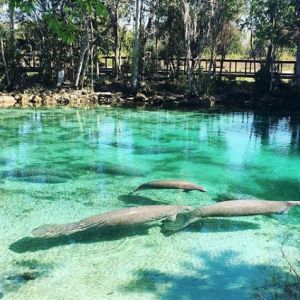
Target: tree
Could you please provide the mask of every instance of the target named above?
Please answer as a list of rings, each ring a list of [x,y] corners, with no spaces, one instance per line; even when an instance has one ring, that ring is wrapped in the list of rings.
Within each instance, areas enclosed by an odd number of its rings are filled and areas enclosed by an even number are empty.
[[[297,86],[300,86],[300,0],[296,0],[295,2],[296,6],[296,36],[297,44],[296,61],[296,82]]]
[[[140,35],[140,20],[142,4],[143,0],[135,0],[135,8],[134,29],[134,44],[132,58],[132,81],[131,83],[132,91],[135,92],[137,91],[139,82],[139,71],[140,51],[140,42],[141,44]]]
[[[214,75],[215,72],[214,67],[218,48],[227,35],[228,42],[234,35],[233,30],[229,29],[238,21],[240,16],[243,12],[244,4],[244,0],[219,0],[217,1],[213,1],[211,5],[211,20],[210,33],[208,45],[210,52],[210,57],[209,76]],[[223,55],[227,55],[226,54],[223,50]]]
[[[7,64],[5,52],[3,38],[4,32],[3,28],[0,27],[0,46],[1,56],[5,72],[7,82],[7,86],[9,87],[11,86],[11,82],[9,68]]]
[[[280,47],[286,46],[288,40],[292,38],[294,24],[293,20],[295,19],[295,7],[291,0],[251,0],[250,7],[249,16],[246,21],[246,25],[252,30],[254,39],[259,42],[264,44],[267,49],[266,52],[266,63],[264,67],[267,77],[269,74],[268,85],[268,92],[272,92],[274,85],[274,62],[276,54]]]

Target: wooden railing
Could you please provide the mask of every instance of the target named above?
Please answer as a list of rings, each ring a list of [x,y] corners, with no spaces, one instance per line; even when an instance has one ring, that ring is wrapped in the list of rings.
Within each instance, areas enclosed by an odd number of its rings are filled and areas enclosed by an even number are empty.
[[[194,72],[197,73],[201,72],[206,73],[213,69],[216,74],[221,76],[236,77],[254,77],[256,72],[260,70],[266,61],[262,60],[228,59],[223,60],[217,59],[212,67],[211,64],[211,60],[206,58],[204,59],[192,59],[190,63],[194,65]],[[155,58],[153,57],[144,59],[144,69],[145,75],[149,75],[162,74],[168,76],[175,74],[187,74],[187,58],[173,59]],[[28,72],[34,72],[39,70],[40,66],[39,55],[35,52],[30,53],[19,53],[19,67],[21,71]],[[293,78],[295,74],[296,62],[294,61],[274,61],[273,67],[275,72],[283,79]],[[112,73],[115,67],[115,56],[103,56],[95,65],[95,73]],[[131,69],[131,59],[123,55],[120,60],[121,66],[124,73],[130,73]]]
[[[216,59],[214,66],[210,66],[210,59],[202,59],[194,60],[192,58],[191,63],[195,65],[194,71],[199,73],[200,69],[204,73],[208,73],[210,69],[214,69],[216,74],[219,74],[223,76],[244,77],[254,77],[256,72],[267,62],[264,60],[226,59],[224,60]],[[163,73],[167,74],[174,73],[187,73],[187,59],[183,58],[170,60],[161,58],[150,58],[145,60],[145,72],[147,72],[147,65],[150,63],[153,73]],[[273,67],[275,72],[282,78],[293,78],[295,73],[296,61],[274,61]],[[105,73],[109,73],[113,72],[115,64],[115,56],[103,56],[100,60],[99,71]],[[121,66],[130,64],[130,57],[121,57]]]

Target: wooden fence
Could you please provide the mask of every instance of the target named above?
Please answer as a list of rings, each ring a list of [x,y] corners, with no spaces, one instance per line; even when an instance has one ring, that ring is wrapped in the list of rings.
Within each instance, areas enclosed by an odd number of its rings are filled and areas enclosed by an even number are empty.
[[[246,77],[253,78],[256,72],[260,70],[266,61],[262,60],[228,59],[223,60],[217,59],[215,62],[214,66],[210,66],[211,62],[209,59],[192,59],[190,63],[194,65],[194,72],[197,73],[208,73],[210,69],[214,69],[215,73],[221,76],[236,77]],[[154,58],[153,57],[144,59],[144,71],[146,75],[163,74],[167,76],[174,74],[187,74],[187,58],[174,59]],[[20,54],[19,61],[19,67],[22,72],[37,72],[40,68],[40,61],[37,53],[32,53]],[[294,77],[296,68],[296,61],[274,61],[273,67],[275,72],[283,79],[289,79]],[[103,56],[95,65],[95,72],[99,74],[104,73],[113,73],[115,66],[115,56]],[[130,73],[131,69],[131,59],[124,56],[120,58],[120,63],[124,73]]]
[[[214,68],[216,74],[219,74],[223,76],[244,77],[254,77],[256,72],[267,62],[263,60],[260,61],[256,60],[234,59],[216,60],[214,66],[210,66],[210,59],[203,59],[195,60],[195,59],[190,62],[195,66],[194,70],[198,73],[201,68],[201,72],[208,73],[210,68]],[[167,74],[176,73],[180,73],[187,74],[187,59],[183,58],[171,60],[160,58],[149,58],[149,60],[145,62],[145,70],[147,73],[147,67],[150,63],[150,73],[163,73]],[[274,61],[273,67],[275,72],[282,78],[285,79],[293,78],[295,74],[296,61]],[[108,73],[113,72],[115,64],[115,56],[103,56],[100,60],[99,72]],[[121,57],[121,65],[126,66],[130,65],[130,58],[126,57]]]

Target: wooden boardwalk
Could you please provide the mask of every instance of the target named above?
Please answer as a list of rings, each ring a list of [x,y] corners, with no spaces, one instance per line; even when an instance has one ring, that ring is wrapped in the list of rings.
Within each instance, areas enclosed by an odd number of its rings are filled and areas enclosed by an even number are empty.
[[[241,59],[227,59],[223,60],[217,59],[215,62],[215,73],[223,76],[232,77],[243,77],[254,78],[256,72],[259,71],[266,61],[249,60]],[[161,58],[156,59],[152,59],[153,73],[160,74],[158,73],[169,74],[177,72],[183,74],[187,74],[187,59],[183,58],[171,61]],[[296,61],[274,61],[274,71],[283,79],[290,79],[294,78],[295,74]],[[99,68],[100,72],[107,73],[113,72],[115,63],[115,56],[105,56],[100,59],[101,64]],[[199,73],[200,67],[202,73],[207,74],[210,67],[210,59],[200,59],[190,62],[195,64],[195,73]],[[127,57],[121,57],[121,65],[131,60]]]
[[[238,59],[227,59],[223,60],[217,59],[214,66],[216,74],[230,78],[243,77],[254,78],[256,72],[260,70],[265,61]],[[146,71],[149,75],[162,74],[168,76],[176,73],[179,74],[187,74],[187,58],[182,58],[174,60],[169,60],[161,58],[146,58],[145,61],[146,61],[145,65],[151,65],[151,70]],[[19,70],[22,72],[38,72],[40,68],[40,62],[37,53],[27,53],[20,56]],[[296,61],[274,61],[274,69],[280,78],[285,79],[292,79],[295,75]],[[98,63],[96,63],[95,72],[99,74],[100,73],[110,74],[114,71],[115,60],[115,56],[103,56]],[[200,59],[191,61],[195,66],[195,74],[199,73],[201,68],[202,73],[207,74],[210,67],[210,59]],[[124,73],[130,73],[130,58],[125,56],[121,58],[121,64],[124,68]]]

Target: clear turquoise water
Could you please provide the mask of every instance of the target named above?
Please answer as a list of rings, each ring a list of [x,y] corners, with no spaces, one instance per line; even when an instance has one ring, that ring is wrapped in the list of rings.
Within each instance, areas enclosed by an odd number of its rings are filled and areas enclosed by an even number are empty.
[[[300,211],[297,207],[287,215],[270,217],[262,216],[204,220],[171,235],[161,232],[159,225],[138,227],[130,230],[115,230],[96,236],[90,235],[74,240],[46,240],[30,237],[31,229],[45,223],[65,223],[117,208],[153,204],[184,204],[197,206],[227,199],[258,198],[277,200],[300,200],[300,118],[296,116],[282,117],[257,115],[252,113],[211,113],[125,110],[102,108],[95,109],[0,110],[0,298],[9,299],[250,299],[295,299],[299,296],[300,250],[300,235],[299,231]],[[208,193],[155,190],[139,192],[134,197],[127,194],[143,182],[161,178],[178,178],[195,182],[208,188]]]

